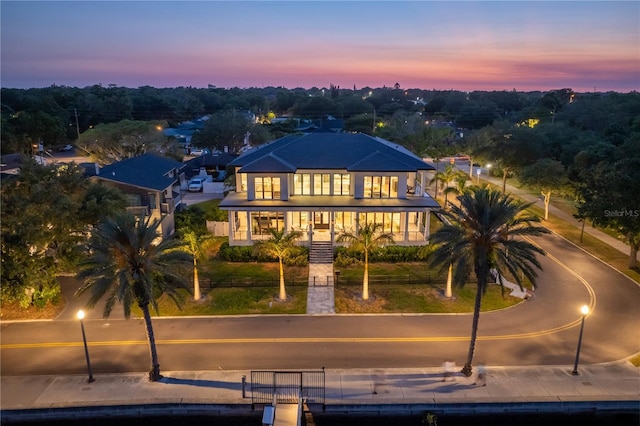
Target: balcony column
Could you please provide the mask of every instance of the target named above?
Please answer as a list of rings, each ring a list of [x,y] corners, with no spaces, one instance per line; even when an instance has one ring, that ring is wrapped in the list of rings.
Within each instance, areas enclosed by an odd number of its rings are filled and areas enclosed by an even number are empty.
[[[404,215],[404,242],[409,242],[409,212],[405,212]]]
[[[430,219],[431,215],[430,214],[430,210],[427,209],[425,212],[426,215],[424,235],[424,241],[429,241],[430,233]]]
[[[251,216],[250,212],[246,211],[244,212],[243,212],[246,218],[247,222],[247,239],[248,241],[252,241],[253,239],[252,233],[253,235]]]
[[[230,210],[229,212],[228,210],[228,223],[229,221],[228,227],[229,241],[229,245],[234,245],[231,243],[235,241],[235,231],[236,225],[234,220],[233,220],[235,216],[235,212]]]

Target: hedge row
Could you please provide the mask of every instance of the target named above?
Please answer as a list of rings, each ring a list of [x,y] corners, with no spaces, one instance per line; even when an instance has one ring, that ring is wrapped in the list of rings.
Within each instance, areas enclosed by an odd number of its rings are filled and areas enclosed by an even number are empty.
[[[277,258],[262,255],[258,256],[255,254],[253,246],[230,246],[228,242],[224,241],[221,246],[218,255],[221,259],[230,262],[277,262]],[[284,263],[288,266],[306,266],[308,263],[308,248],[301,246],[300,245]]]

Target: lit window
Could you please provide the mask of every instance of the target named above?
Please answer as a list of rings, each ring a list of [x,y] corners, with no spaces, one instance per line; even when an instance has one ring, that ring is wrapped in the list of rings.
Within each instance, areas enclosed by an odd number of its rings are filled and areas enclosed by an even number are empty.
[[[255,199],[280,199],[280,178],[274,177],[255,177]]]

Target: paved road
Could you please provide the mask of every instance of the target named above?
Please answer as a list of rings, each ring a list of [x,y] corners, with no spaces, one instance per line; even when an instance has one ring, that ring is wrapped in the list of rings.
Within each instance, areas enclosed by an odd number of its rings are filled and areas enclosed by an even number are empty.
[[[467,351],[471,314],[457,315],[399,315],[255,316],[188,318],[156,318],[154,324],[162,368],[172,370],[238,370],[264,368],[391,368],[437,367],[449,355],[462,365]],[[587,319],[581,359],[585,363],[611,362],[626,358],[640,350],[640,287],[631,280],[553,234],[535,239],[550,255],[541,259],[544,269],[540,276],[540,286],[534,298],[510,309],[481,315],[476,359],[495,365],[570,365],[574,359],[580,318],[578,307],[587,303],[594,309]],[[2,323],[1,369],[3,375],[60,374],[81,373],[85,367],[78,321],[72,318],[76,307],[70,306],[59,321]],[[93,363],[96,373],[146,371],[148,363],[148,351],[143,323],[140,319],[123,320],[118,309],[110,320],[101,320],[99,310],[89,312],[85,323]]]

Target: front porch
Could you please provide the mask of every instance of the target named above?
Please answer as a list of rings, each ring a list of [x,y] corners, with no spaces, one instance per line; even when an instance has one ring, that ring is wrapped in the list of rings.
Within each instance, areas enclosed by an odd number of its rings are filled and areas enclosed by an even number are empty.
[[[269,229],[291,229],[303,232],[299,240],[301,244],[309,246],[315,241],[330,242],[334,245],[342,245],[336,241],[341,233],[347,232],[357,232],[361,223],[382,223],[384,232],[391,233],[397,245],[428,245],[431,217],[431,210],[427,210],[415,212],[326,212],[230,212],[229,233],[229,245],[250,245],[256,241],[270,238]]]

